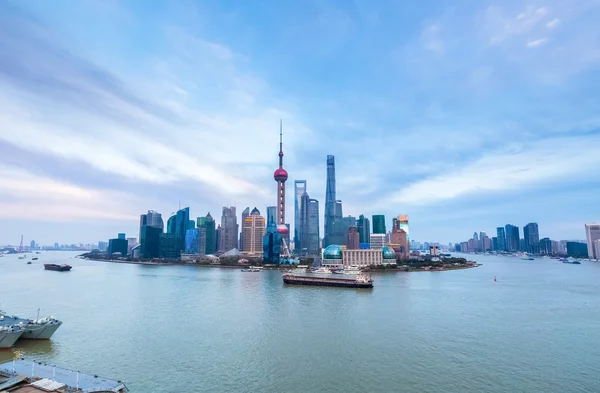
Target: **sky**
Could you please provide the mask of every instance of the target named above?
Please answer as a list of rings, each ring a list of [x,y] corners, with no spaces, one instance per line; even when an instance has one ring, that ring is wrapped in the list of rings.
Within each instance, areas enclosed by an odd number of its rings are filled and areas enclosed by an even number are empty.
[[[320,200],[322,226],[328,153],[336,157],[337,197],[343,201],[343,215],[385,214],[390,229],[392,216],[409,214],[411,239],[446,243],[467,240],[475,230],[493,234],[497,225],[539,223],[541,238],[584,239],[584,223],[600,220],[600,0],[497,1],[441,1],[409,2],[398,0],[217,1],[67,0],[0,0],[0,244],[18,244],[21,235],[40,244],[98,242],[122,232],[137,237],[140,215],[150,209],[163,213],[164,220],[181,205],[190,207],[192,218],[210,213],[219,220],[223,206],[256,207],[264,214],[266,205],[275,205],[279,120],[283,119],[284,166],[289,173],[286,219],[293,224],[293,181],[305,178],[310,197]]]

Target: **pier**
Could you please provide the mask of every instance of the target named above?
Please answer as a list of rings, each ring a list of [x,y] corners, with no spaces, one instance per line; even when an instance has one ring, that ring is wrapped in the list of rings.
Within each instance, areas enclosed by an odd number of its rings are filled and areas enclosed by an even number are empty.
[[[18,359],[0,364],[0,392],[21,393],[78,393],[105,392],[124,393],[129,391],[123,381],[104,378],[97,375],[86,374],[45,363],[21,359]]]

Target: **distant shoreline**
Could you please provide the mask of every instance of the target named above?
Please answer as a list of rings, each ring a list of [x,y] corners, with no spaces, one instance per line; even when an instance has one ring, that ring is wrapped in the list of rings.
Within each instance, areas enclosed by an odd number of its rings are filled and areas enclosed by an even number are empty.
[[[231,265],[209,264],[204,264],[180,262],[161,262],[139,261],[96,259],[87,257],[83,257],[79,259],[101,262],[128,264],[158,266],[187,266],[211,268],[240,269],[250,266],[248,265]],[[481,264],[474,262],[468,261],[474,263],[473,265],[459,266],[453,266],[449,268],[439,269],[433,269],[411,268],[408,271],[400,267],[393,269],[370,269],[365,272],[426,272],[441,272],[446,271],[461,270],[479,267]],[[280,265],[279,267],[273,266],[260,266],[265,270],[282,270],[290,268],[290,265]]]

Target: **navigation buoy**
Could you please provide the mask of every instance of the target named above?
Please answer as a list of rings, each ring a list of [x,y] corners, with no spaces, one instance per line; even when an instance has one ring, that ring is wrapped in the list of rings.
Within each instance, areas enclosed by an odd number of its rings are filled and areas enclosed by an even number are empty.
[[[494,282],[498,281],[496,280],[496,276],[494,276]]]

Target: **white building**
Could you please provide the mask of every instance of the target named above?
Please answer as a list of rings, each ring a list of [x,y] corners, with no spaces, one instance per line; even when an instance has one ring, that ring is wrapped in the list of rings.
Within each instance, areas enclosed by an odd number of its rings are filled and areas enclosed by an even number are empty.
[[[596,223],[585,224],[586,235],[588,252],[588,257],[591,259],[600,259],[600,254],[597,253],[594,247],[594,241],[600,240],[600,224]]]
[[[385,239],[386,235],[384,234],[371,234],[370,237],[370,248],[373,249],[378,250],[382,250],[385,245]]]
[[[594,247],[595,255],[596,256],[595,259],[600,259],[600,240],[595,240],[593,243]]]
[[[381,265],[383,262],[383,254],[381,249],[360,249],[356,250],[343,250],[343,267],[356,266],[363,267],[373,265]]]

